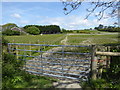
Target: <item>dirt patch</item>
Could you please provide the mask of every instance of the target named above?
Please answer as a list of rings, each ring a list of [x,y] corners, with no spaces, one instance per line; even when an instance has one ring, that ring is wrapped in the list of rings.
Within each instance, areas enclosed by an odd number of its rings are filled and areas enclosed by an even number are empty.
[[[59,51],[62,51],[62,47],[56,47],[54,48],[53,48],[49,50],[45,53],[42,54],[42,56],[41,55],[39,56],[40,58],[34,58],[31,62],[29,59],[26,63],[26,67],[27,69],[25,70],[30,71],[34,71],[39,73],[40,72],[45,74],[47,73],[55,75],[62,76],[77,78],[81,78],[83,74],[83,76],[89,75],[88,74],[90,70],[89,71],[90,63],[90,57],[88,56],[85,57],[84,55],[79,56],[73,55],[64,55],[63,57],[63,54],[53,54]],[[54,87],[59,88],[81,88],[81,86],[79,84],[79,80],[64,79],[58,78],[59,80],[58,82],[54,82],[53,85]],[[62,43],[66,45],[67,45],[67,36],[60,42]],[[82,71],[86,71],[87,72],[82,72]],[[43,58],[41,59],[41,57],[43,57],[45,58]],[[48,52],[53,52],[51,53]],[[84,61],[85,60],[87,61]]]
[[[55,88],[81,88],[80,83],[78,81],[66,80],[61,80],[58,82],[54,82],[53,85]]]

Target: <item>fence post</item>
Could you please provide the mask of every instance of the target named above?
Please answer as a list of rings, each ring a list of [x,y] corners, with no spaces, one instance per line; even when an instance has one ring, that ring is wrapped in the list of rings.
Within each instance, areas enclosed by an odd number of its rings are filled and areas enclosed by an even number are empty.
[[[31,49],[31,42],[29,42],[30,46],[30,51]],[[31,50],[30,52],[30,57],[31,55]]]
[[[40,41],[38,39],[38,44],[40,44]]]
[[[63,67],[64,61],[63,62],[64,57],[64,46],[62,46],[62,76],[64,76],[64,65]]]
[[[102,75],[103,67],[103,60],[100,59],[99,62],[98,74],[98,78],[101,79]]]
[[[12,43],[15,43],[14,38]]]
[[[107,56],[106,60],[107,58],[106,63],[106,68],[109,68],[110,66],[110,56]],[[110,46],[108,46],[107,49],[108,52],[110,52]]]
[[[45,41],[42,42],[44,42],[44,46],[45,45]],[[45,46],[44,47],[45,50]]]
[[[40,55],[41,63],[42,73],[41,71],[42,75],[44,73],[43,70],[43,61],[42,57],[43,59],[42,52],[42,46],[40,46]]]
[[[10,44],[8,44],[7,51],[8,53],[12,53],[11,52],[10,48],[11,50],[10,45]]]
[[[16,45],[16,57],[18,60],[18,51],[17,48],[18,50],[18,45]]]
[[[92,45],[91,58],[91,78],[94,80],[96,80],[97,72],[97,58],[95,57],[96,47],[95,45]]]

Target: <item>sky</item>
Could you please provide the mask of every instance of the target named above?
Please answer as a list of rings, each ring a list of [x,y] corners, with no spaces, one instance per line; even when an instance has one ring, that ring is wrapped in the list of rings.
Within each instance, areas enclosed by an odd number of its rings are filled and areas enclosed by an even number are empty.
[[[103,24],[108,26],[109,25],[113,25],[114,21],[115,20],[110,18],[102,19],[99,22],[97,19],[94,15],[98,12],[97,11],[93,14],[87,19],[85,19],[85,18],[88,13],[86,10],[87,8],[91,8],[91,6],[89,2],[85,2],[76,10],[67,15],[65,15],[63,9],[64,7],[62,3],[60,2],[2,2],[2,22],[0,22],[0,24],[13,23],[17,24],[20,27],[22,27],[26,25],[59,25],[61,29],[62,28],[69,30],[77,30],[84,29],[93,28],[99,25],[99,24]]]

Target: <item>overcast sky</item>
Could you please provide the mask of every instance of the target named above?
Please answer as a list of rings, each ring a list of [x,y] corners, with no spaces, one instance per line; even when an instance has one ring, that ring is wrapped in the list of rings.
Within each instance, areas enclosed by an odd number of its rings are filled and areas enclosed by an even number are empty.
[[[82,29],[92,28],[99,25],[100,24],[108,25],[112,25],[114,23],[114,19],[106,18],[108,19],[102,19],[102,20],[98,22],[96,17],[93,16],[98,12],[96,12],[93,14],[87,19],[85,19],[86,16],[88,12],[87,13],[86,9],[91,7],[89,3],[90,2],[86,2],[81,5],[78,9],[72,12],[68,15],[65,15],[63,12],[64,5],[60,2],[2,2],[2,22],[1,24],[11,23],[15,23],[16,24],[20,27],[22,27],[26,25],[35,25],[33,24],[42,25],[58,25],[62,28],[73,30],[77,30]]]

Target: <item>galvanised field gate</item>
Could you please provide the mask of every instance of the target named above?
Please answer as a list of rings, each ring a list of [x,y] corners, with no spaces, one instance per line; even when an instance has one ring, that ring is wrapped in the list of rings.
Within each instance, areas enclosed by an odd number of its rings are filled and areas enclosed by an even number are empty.
[[[91,48],[90,46],[86,46],[70,45],[50,45],[32,44],[24,44],[12,43],[8,43],[8,47],[9,53],[16,55],[17,59],[20,60],[24,61],[24,64],[23,69],[31,73],[44,75],[57,77],[62,78],[75,79],[79,79],[86,80],[88,78],[90,70],[91,58],[91,54],[90,52]]]

